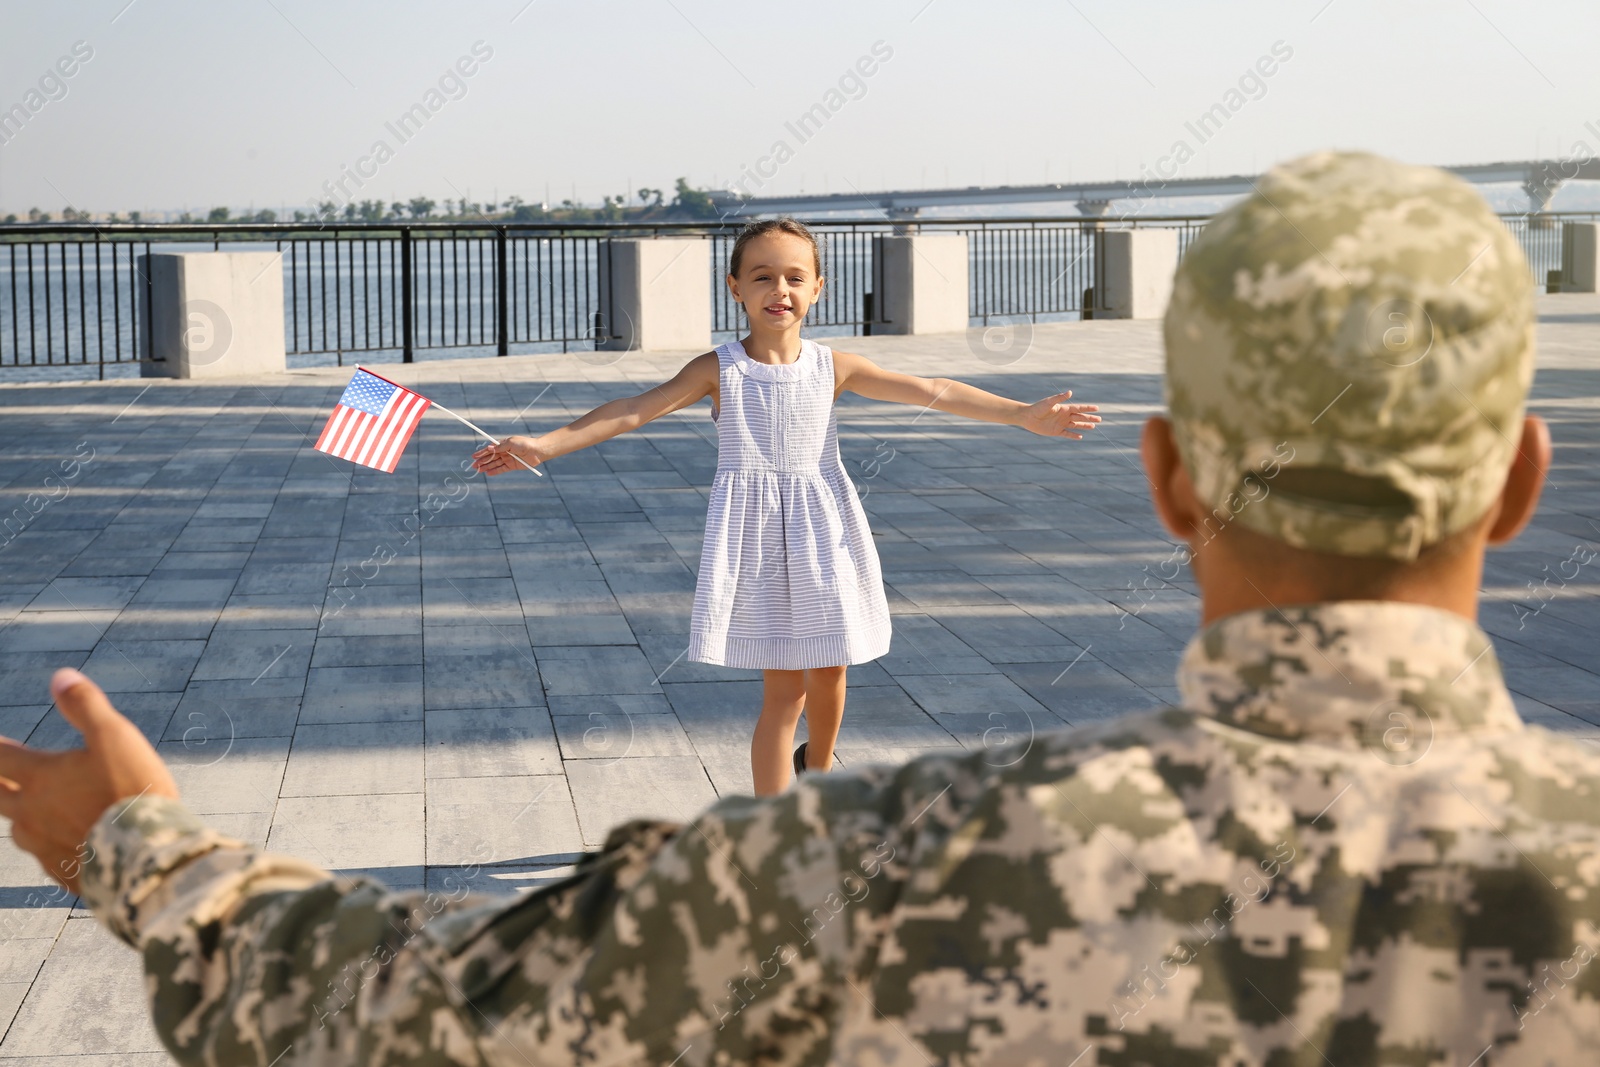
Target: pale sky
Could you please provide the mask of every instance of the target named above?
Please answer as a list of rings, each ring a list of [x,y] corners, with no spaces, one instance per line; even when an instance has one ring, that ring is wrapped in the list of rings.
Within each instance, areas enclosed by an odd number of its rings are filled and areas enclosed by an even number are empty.
[[[355,198],[522,198],[589,201],[687,177],[695,186],[724,186],[782,141],[793,154],[751,188],[762,193],[1131,178],[1185,141],[1195,154],[1177,173],[1184,177],[1259,171],[1274,161],[1323,147],[1366,148],[1415,162],[1464,163],[1565,155],[1580,138],[1599,151],[1600,83],[1600,4],[1555,0],[1535,5],[1504,0],[862,0],[769,4],[693,0],[458,0],[449,4],[252,0],[223,3],[105,0],[56,5],[0,0],[0,110],[38,108],[0,149],[0,214],[36,206],[58,216],[63,206],[102,211],[305,206],[347,167],[368,171]],[[1186,126],[1241,85],[1231,116],[1203,145]],[[802,142],[788,126],[836,89],[824,126]],[[422,129],[404,142],[386,127],[415,104],[435,105]],[[1573,185],[1552,206],[1590,206],[1600,189]],[[93,54],[57,82],[56,64],[77,45]],[[382,139],[393,156],[359,164]],[[470,78],[447,73],[465,56]],[[1271,77],[1249,74],[1265,56]],[[870,77],[849,73],[865,58]]]

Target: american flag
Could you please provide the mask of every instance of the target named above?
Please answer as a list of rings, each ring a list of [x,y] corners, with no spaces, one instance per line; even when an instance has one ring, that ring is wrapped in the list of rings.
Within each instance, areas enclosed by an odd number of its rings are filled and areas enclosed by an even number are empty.
[[[358,367],[315,445],[316,450],[387,472],[393,472],[421,417],[431,403],[428,399]]]

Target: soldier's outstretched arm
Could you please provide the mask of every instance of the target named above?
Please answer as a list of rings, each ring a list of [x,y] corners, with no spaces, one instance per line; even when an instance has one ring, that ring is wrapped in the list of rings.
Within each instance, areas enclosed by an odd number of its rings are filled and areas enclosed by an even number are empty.
[[[907,796],[939,795],[939,789],[907,787],[884,774],[818,782],[776,798],[728,798],[687,825],[640,821],[620,827],[571,877],[508,902],[466,896],[467,870],[426,892],[392,893],[366,879],[338,879],[298,859],[262,853],[209,829],[173,797],[169,778],[159,791],[136,784],[166,774],[149,745],[86,678],[56,694],[68,718],[85,729],[86,748],[62,754],[0,745],[0,775],[17,784],[0,801],[21,843],[47,863],[86,832],[72,827],[86,809],[95,811],[81,870],[65,874],[103,923],[142,952],[157,1031],[185,1064],[497,1064],[673,1061],[695,1043],[743,1062],[781,1045],[822,1045],[854,977],[867,973],[888,911],[901,892]]]

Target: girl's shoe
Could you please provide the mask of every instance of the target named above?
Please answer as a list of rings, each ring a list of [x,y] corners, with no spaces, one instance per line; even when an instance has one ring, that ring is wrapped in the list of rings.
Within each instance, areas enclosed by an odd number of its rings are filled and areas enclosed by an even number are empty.
[[[794,772],[797,777],[806,772],[806,751],[808,742],[804,742],[795,750],[793,758],[793,766]]]

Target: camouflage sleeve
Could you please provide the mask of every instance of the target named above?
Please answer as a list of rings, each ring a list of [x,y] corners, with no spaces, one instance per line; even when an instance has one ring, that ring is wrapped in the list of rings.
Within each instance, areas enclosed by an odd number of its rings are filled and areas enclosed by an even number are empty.
[[[175,800],[148,797],[116,804],[101,817],[91,834],[79,890],[101,923],[142,952],[155,1029],[182,1064],[406,1063],[480,1064],[468,1028],[453,1014],[416,1011],[418,1005],[445,1000],[431,962],[435,949],[428,930],[483,904],[457,892],[392,894],[372,880],[340,878],[292,857],[263,853],[212,830]]]
[[[819,781],[772,799],[725,799],[687,827],[651,822],[625,823],[568,878],[510,902],[435,893],[389,893],[372,881],[334,877],[295,859],[264,854],[217,834],[176,802],[147,797],[112,808],[95,827],[82,895],[102,921],[142,952],[158,1031],[181,1063],[335,1063],[392,1064],[745,1062],[778,1053],[790,1061],[820,1055],[854,974],[877,941],[897,884],[895,803],[883,776],[857,775]]]

